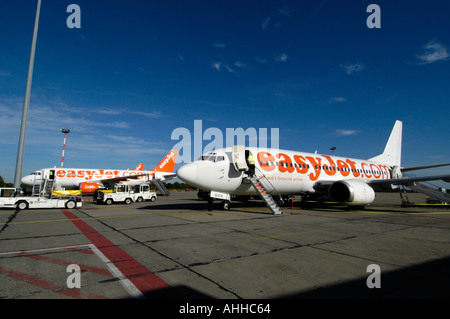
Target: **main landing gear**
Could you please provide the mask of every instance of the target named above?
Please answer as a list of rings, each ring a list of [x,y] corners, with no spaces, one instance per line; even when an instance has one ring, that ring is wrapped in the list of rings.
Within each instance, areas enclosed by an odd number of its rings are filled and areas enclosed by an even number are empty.
[[[224,210],[229,210],[230,208],[231,202],[229,200],[225,200],[221,202],[220,205],[221,209]]]
[[[228,200],[224,200],[220,202],[220,209],[223,210],[230,210],[231,202]],[[210,198],[208,200],[208,211],[212,211],[213,209],[213,200],[214,199]]]

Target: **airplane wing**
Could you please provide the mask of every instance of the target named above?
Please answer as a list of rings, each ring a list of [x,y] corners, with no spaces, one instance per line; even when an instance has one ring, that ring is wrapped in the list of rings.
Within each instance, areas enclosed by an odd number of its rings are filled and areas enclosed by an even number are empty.
[[[439,175],[435,176],[413,177],[409,177],[390,179],[386,179],[372,180],[365,182],[377,190],[382,190],[388,188],[392,185],[404,185],[402,186],[414,185],[415,182],[432,181],[436,181],[441,180],[450,183],[450,175]],[[320,192],[326,193],[330,186],[336,181],[320,181],[315,183],[313,187],[315,191]]]
[[[160,179],[162,181],[166,181],[171,180],[177,177],[176,173],[170,172],[155,172],[154,175],[155,179]]]
[[[127,176],[123,176],[112,178],[97,179],[95,180],[90,181],[90,182],[94,182],[106,184],[114,184],[119,182],[128,180],[132,179],[136,179],[140,177],[147,177],[147,180],[151,182],[155,178],[163,181],[167,181],[176,178],[176,173],[158,172],[154,172],[156,173],[151,173]],[[154,178],[153,177],[152,175],[154,175]]]
[[[408,177],[392,179],[372,180],[367,183],[370,185],[385,185],[390,184],[399,185],[403,185],[405,186],[413,184],[414,182],[429,181],[433,181],[441,180],[450,183],[450,175],[438,175],[436,176],[412,177]]]
[[[439,175],[435,176],[411,177],[407,177],[388,179],[372,180],[367,183],[372,186],[377,186],[398,185],[402,185],[406,186],[411,185],[416,182],[431,181],[436,181],[441,180],[445,182],[450,182],[450,175]],[[444,164],[439,164],[423,166],[405,168],[401,168],[401,172],[407,172],[411,171],[418,170],[433,168],[446,166],[450,166],[450,163],[446,163]]]
[[[142,177],[150,175],[148,174],[138,174],[140,175],[123,176],[112,178],[108,178],[98,179],[90,181],[90,182],[94,182],[106,184],[113,184],[117,183],[121,181],[125,181],[129,179],[137,179],[138,177]]]

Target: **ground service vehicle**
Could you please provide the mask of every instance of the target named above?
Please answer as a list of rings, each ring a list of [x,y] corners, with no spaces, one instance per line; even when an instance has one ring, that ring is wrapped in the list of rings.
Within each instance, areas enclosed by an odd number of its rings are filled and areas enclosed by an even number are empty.
[[[152,191],[149,183],[140,183],[136,184],[128,183],[119,183],[114,185],[114,189],[108,190],[99,190],[97,197],[97,203],[103,203],[109,205],[116,202],[124,202],[125,204],[129,204],[133,202],[140,202],[148,200],[155,202],[157,197],[156,192]]]
[[[0,208],[14,208],[20,210],[28,209],[49,208],[63,208],[72,209],[82,207],[82,200],[81,196],[55,196],[51,195],[47,197],[48,196],[26,196],[20,195],[20,191],[14,188],[0,188]]]

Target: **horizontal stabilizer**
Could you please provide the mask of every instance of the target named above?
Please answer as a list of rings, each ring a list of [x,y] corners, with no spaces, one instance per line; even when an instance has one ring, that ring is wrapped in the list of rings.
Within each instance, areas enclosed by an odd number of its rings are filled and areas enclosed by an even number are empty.
[[[401,171],[404,172],[412,171],[416,170],[420,170],[424,169],[440,167],[445,166],[450,166],[450,163],[445,163],[447,164],[438,164],[434,165],[422,166],[406,168],[402,168]]]

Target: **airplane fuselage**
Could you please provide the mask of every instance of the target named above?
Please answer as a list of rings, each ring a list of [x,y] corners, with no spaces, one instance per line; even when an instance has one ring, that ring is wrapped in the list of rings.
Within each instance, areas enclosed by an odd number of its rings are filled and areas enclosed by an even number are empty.
[[[178,151],[172,149],[153,170],[146,171],[142,170],[144,164],[140,164],[133,170],[96,169],[60,168],[49,168],[37,170],[31,174],[22,178],[22,183],[29,185],[34,185],[44,180],[48,179],[53,180],[53,186],[57,189],[80,189],[86,194],[95,192],[99,187],[122,181],[129,179],[138,180],[157,179],[162,181],[173,178],[175,175],[173,172]]]
[[[343,180],[353,180],[367,183],[371,180],[392,178],[392,166],[381,163],[357,159],[284,150],[270,149],[246,148],[255,158],[256,174],[258,178],[265,178],[276,190],[278,194],[289,195],[308,193],[314,193],[321,182],[333,182]],[[248,175],[245,171],[237,171],[233,164],[232,149],[221,149],[204,155],[192,163],[186,164],[179,169],[177,174],[180,179],[194,186],[204,190],[222,192],[230,194],[249,195],[256,194],[251,184],[243,183],[243,179]]]
[[[91,188],[93,188],[97,185],[101,185],[100,180],[104,180],[127,176],[133,176],[145,174],[151,174],[155,171],[124,170],[100,169],[88,169],[66,168],[48,168],[44,169],[38,170],[29,175],[23,177],[21,181],[27,185],[32,185],[37,181],[47,178],[53,174],[54,184],[61,188],[69,189],[73,188],[77,189],[81,187],[84,193],[89,193]],[[141,177],[137,179],[147,179],[146,175]]]

